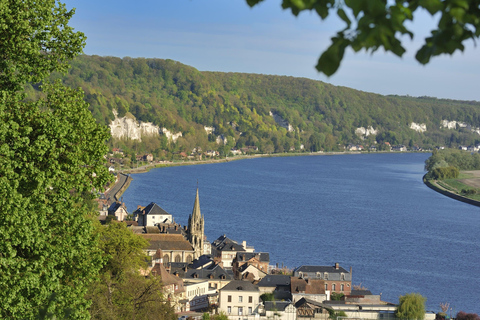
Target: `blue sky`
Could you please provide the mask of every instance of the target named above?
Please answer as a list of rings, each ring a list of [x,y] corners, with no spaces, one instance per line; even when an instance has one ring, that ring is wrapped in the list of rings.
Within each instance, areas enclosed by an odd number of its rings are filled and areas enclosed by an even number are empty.
[[[330,43],[330,38],[344,25],[333,17],[322,22],[315,14],[305,12],[294,18],[290,11],[282,10],[280,0],[267,0],[253,8],[248,7],[245,0],[151,0],[128,1],[122,0],[65,0],[67,8],[76,8],[76,13],[69,24],[87,35],[87,43],[84,53],[91,55],[172,59],[204,71],[238,72],[283,75],[309,78],[373,93],[432,97],[480,101],[480,48],[475,48],[473,41],[469,42],[465,51],[456,53],[452,56],[442,56],[435,58],[426,66],[420,65],[413,57],[433,23],[428,15],[422,14],[411,27],[417,37],[406,42],[407,51],[401,59],[380,49],[374,54],[348,51],[337,73],[329,78],[318,73],[314,68],[321,53]]]

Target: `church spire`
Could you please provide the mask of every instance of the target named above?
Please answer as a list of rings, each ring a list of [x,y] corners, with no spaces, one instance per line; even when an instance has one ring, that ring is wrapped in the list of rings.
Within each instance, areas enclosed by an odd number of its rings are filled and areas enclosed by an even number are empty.
[[[201,216],[200,205],[199,200],[199,196],[198,183],[197,181],[197,185],[196,196],[192,213],[192,217],[193,221],[197,222],[200,220]]]
[[[187,238],[194,248],[195,251],[194,258],[197,258],[202,255],[203,251],[204,239],[204,219],[201,214],[200,207],[199,199],[198,180],[197,182],[197,187],[195,200],[193,208],[192,213],[189,217],[187,233]]]

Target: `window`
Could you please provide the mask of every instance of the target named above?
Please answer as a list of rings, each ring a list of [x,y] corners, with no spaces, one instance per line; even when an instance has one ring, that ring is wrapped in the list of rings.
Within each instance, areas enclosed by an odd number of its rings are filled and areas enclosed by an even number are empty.
[[[332,291],[335,291],[336,289],[336,284],[332,284]]]
[[[249,296],[249,301],[247,302],[252,303],[253,303],[253,297],[251,296]]]
[[[163,261],[164,265],[169,263],[170,261],[169,257],[167,254],[163,256]]]
[[[238,315],[243,315],[243,307],[238,307]]]
[[[328,284],[325,284],[325,290],[328,290]]]
[[[344,291],[344,284],[341,284],[341,291]]]
[[[243,296],[239,296],[238,301],[239,303],[243,302]]]
[[[328,274],[326,271],[324,274],[324,279],[327,280],[328,280]]]
[[[231,306],[228,306],[227,309],[227,313],[230,314],[231,314]]]
[[[181,256],[180,255],[176,255],[175,260],[175,262],[181,262]]]
[[[341,276],[341,280],[344,281],[345,281],[345,274],[342,273]]]
[[[248,314],[251,315],[252,313],[252,307],[248,307]]]
[[[232,302],[232,296],[230,295],[228,295],[228,302]]]
[[[316,278],[321,279],[322,277],[320,272],[317,272],[316,274]]]

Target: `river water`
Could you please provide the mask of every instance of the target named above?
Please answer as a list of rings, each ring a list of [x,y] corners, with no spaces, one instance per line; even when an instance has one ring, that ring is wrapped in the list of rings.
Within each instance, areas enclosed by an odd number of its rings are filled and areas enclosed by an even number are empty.
[[[394,154],[375,154],[283,157],[252,159],[222,163],[153,169],[147,173],[133,175],[134,179],[123,196],[129,212],[134,211],[137,206],[155,202],[174,216],[175,220],[183,225],[187,224],[189,215],[192,211],[198,181],[201,211],[205,218],[205,232],[210,242],[224,234],[237,241],[245,240],[259,252],[270,252],[270,263],[294,268],[303,265],[332,265],[337,262],[346,269],[353,268],[353,284],[363,284],[375,294],[382,294],[382,300],[397,303],[400,295],[416,291],[427,297],[427,309],[438,313],[440,302],[450,302],[453,315],[460,311],[480,313],[480,208],[456,201],[434,192],[423,184],[424,162],[430,154],[398,153]]]

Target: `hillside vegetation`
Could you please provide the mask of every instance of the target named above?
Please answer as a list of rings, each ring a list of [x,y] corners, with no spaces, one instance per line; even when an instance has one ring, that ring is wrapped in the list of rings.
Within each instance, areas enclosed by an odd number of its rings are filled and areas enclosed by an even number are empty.
[[[142,139],[142,144],[135,141],[113,139],[110,145],[138,152],[150,152],[159,157],[178,152],[190,153],[197,146],[204,150],[217,150],[224,154],[232,148],[255,146],[263,153],[300,151],[302,144],[307,151],[328,151],[343,150],[347,144],[361,144],[365,147],[375,145],[377,150],[385,148],[387,142],[391,145],[401,144],[412,147],[430,148],[438,145],[452,147],[459,145],[472,145],[480,142],[480,136],[471,130],[480,127],[480,102],[473,102],[379,95],[331,85],[318,81],[294,77],[236,73],[202,72],[173,60],[87,56],[83,55],[72,62],[72,67],[66,77],[54,73],[51,78],[60,78],[67,86],[83,88],[92,113],[98,122],[107,125],[115,118],[113,110],[118,111],[118,117],[128,116],[166,128],[172,132],[181,132],[183,136],[173,143],[163,136]],[[443,120],[460,122],[464,125],[448,129],[441,126]],[[376,134],[355,134],[359,127],[374,129]],[[410,128],[412,123],[425,125],[427,131],[421,132]],[[30,96],[39,95],[35,88],[30,87],[26,89]],[[227,140],[226,144],[219,144],[214,140],[221,135]],[[214,132],[209,134],[203,127],[214,127]]]

